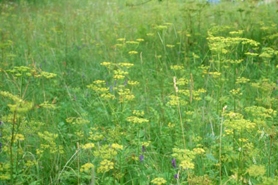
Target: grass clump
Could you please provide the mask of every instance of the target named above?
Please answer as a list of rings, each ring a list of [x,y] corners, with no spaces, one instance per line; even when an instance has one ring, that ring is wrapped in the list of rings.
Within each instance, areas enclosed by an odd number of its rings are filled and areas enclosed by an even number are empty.
[[[275,3],[268,5],[251,2],[224,2],[212,5],[201,1],[152,1],[143,4],[139,1],[130,2],[78,1],[46,1],[42,3],[27,3],[23,1],[19,3],[1,2],[0,31],[0,98],[0,184],[162,184],[274,184],[278,182],[277,173],[277,112],[278,108],[277,73],[278,68],[277,57],[277,7]]]

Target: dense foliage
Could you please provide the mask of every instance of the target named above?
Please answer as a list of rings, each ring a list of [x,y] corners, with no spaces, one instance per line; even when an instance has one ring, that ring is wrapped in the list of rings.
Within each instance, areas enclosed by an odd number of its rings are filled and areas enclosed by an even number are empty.
[[[34,3],[27,1],[2,1],[0,7],[0,185],[24,184],[28,185],[113,184],[157,184],[186,184],[190,185],[231,184],[257,184],[272,185],[278,183],[278,124],[278,18],[278,8],[276,4],[264,4],[257,1],[239,2],[224,2],[217,4],[210,4],[203,1],[151,1],[147,3],[138,0],[92,1],[49,1],[45,0]]]

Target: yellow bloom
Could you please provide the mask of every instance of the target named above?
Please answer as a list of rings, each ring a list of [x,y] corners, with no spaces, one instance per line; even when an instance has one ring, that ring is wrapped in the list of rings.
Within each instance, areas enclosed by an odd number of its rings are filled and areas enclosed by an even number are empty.
[[[167,181],[163,178],[159,177],[160,178],[156,178],[151,181],[153,184],[158,185],[166,184]]]
[[[219,72],[208,72],[209,75],[212,75],[213,78],[216,78],[220,76],[222,74]]]
[[[148,142],[142,142],[141,145],[147,147],[150,145],[151,141],[146,141]]]
[[[123,146],[116,143],[114,143],[110,146],[115,149],[119,149],[122,150],[123,148]]]
[[[166,47],[171,48],[176,47],[173,45],[167,44]]]
[[[114,163],[109,160],[105,159],[104,160],[100,162],[100,165],[98,169],[97,168],[98,173],[104,173],[109,171],[113,169],[114,169]]]
[[[236,80],[236,84],[243,84],[249,82],[250,80],[244,77],[238,77]]]
[[[202,148],[194,148],[193,151],[195,154],[204,154],[205,152],[206,151]]]
[[[144,116],[144,111],[143,110],[139,111],[141,110],[133,110],[133,115],[138,116]]]
[[[247,170],[247,171],[251,177],[252,176],[255,177],[262,176],[264,175],[266,171],[265,166],[261,165],[254,165],[250,166]]]
[[[127,44],[139,44],[139,42],[133,41],[126,41]]]
[[[194,163],[193,163],[189,160],[185,160],[181,161],[181,162],[179,166],[184,169],[194,169]]]
[[[85,149],[89,149],[94,148],[94,143],[88,143],[80,146],[82,147],[80,148]]]
[[[104,66],[108,67],[112,65],[112,63],[110,62],[102,62],[101,65]]]
[[[163,25],[159,25],[155,27],[157,28],[155,29],[161,30],[169,28],[168,27]]]
[[[104,145],[102,146],[97,150],[93,152],[93,154],[95,157],[99,157],[103,159],[110,159],[114,158],[117,154],[117,150],[116,150],[109,145]]]
[[[170,122],[168,124],[169,129],[170,128],[174,128],[175,126],[176,125]]]
[[[136,41],[141,42],[145,41],[143,40],[145,39],[139,38],[137,39],[136,40]]]
[[[85,163],[85,164],[81,166],[80,171],[81,172],[91,172],[94,167],[95,166],[91,163]]]
[[[129,122],[134,123],[140,123],[138,124],[143,123],[147,123],[150,121],[148,119],[140,118],[135,116],[131,116],[129,117],[128,117],[125,119]]]
[[[41,76],[42,76],[48,79],[53,78],[57,76],[57,74],[47,72],[43,71],[42,71],[40,75]]]
[[[136,51],[129,51],[128,53],[132,55],[138,54],[138,52]]]
[[[24,141],[25,139],[24,135],[20,134],[16,134],[14,138],[16,142],[17,141]]]
[[[184,66],[180,65],[172,65],[171,64],[170,69],[175,70],[183,70],[184,68]]]
[[[127,39],[123,38],[118,38],[117,41],[125,41]]]
[[[49,103],[48,101],[44,101],[43,103],[39,105],[40,107],[48,109],[56,109],[57,108],[55,104]]]
[[[138,81],[134,81],[130,80],[129,82],[128,80],[128,85],[135,86],[139,84],[139,82]]]
[[[134,66],[134,64],[126,62],[121,62],[123,63],[119,63],[119,66],[129,68],[133,66]]]

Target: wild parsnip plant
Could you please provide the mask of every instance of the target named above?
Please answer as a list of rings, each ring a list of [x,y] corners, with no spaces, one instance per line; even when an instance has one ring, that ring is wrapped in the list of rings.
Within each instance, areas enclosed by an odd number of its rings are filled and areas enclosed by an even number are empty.
[[[0,185],[28,184],[33,185],[61,185],[79,184],[101,185],[174,184],[203,185],[250,184],[274,185],[278,183],[278,123],[278,44],[277,17],[278,7],[276,3],[267,4],[257,1],[223,1],[218,4],[210,4],[205,1],[182,0],[172,1],[153,1],[127,0],[103,1],[53,0],[35,1],[24,0],[20,1],[0,1],[0,181]]]

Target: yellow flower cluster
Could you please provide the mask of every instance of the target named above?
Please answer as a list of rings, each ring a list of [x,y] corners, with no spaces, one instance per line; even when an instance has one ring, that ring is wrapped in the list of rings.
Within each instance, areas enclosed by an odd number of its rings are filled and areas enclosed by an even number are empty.
[[[10,178],[10,163],[1,163],[0,168],[0,180],[9,180]]]
[[[23,66],[15,66],[13,69],[9,70],[7,70],[7,72],[12,73],[15,77],[19,77],[23,75],[30,76],[28,77],[33,76],[37,78],[44,77],[48,79],[53,78],[57,76],[57,74],[52,73],[39,70],[33,69],[29,68],[31,67]]]
[[[126,71],[124,71],[120,69],[116,69],[118,70],[114,70],[114,73],[113,78],[117,80],[122,79],[126,78],[124,77],[129,73]]]
[[[259,57],[267,59],[274,57],[272,56],[277,56],[278,55],[278,51],[275,51],[273,48],[269,47],[264,47],[263,49],[262,47],[262,52],[259,56]]]
[[[253,116],[258,118],[258,117],[263,119],[270,118],[276,116],[277,113],[278,112],[270,108],[269,109],[259,106],[249,106],[251,107],[247,107],[246,106],[245,111],[249,113]]]
[[[207,38],[209,42],[209,47],[211,51],[216,51],[214,52],[221,53],[225,54],[229,52],[230,52],[230,50],[229,48],[237,46],[240,43],[245,44],[243,45],[247,44],[251,46],[255,47],[259,46],[260,43],[250,39],[238,37],[229,37],[213,36],[213,35],[210,31],[209,33],[209,37]]]
[[[236,84],[244,84],[250,81],[251,80],[244,77],[238,77],[236,80]]]
[[[207,74],[211,75],[213,78],[217,78],[222,74],[219,72],[208,72]]]
[[[91,89],[100,94],[105,95],[109,94],[113,97],[111,98],[115,97],[113,95],[109,93],[109,89],[106,85],[105,81],[103,80],[97,80],[92,83],[93,84],[87,85],[87,88]]]
[[[155,27],[157,30],[163,30],[169,28],[167,26],[163,25],[159,25]]]
[[[188,184],[201,185],[209,185],[213,184],[208,175],[203,175],[205,176],[192,176],[188,178]]]
[[[116,64],[121,67],[127,68],[127,69],[133,66],[134,66],[134,64],[126,62],[124,62]]]
[[[0,91],[0,95],[7,98],[12,100],[13,102],[14,100],[14,104],[8,104],[8,108],[9,107],[11,112],[15,112],[20,113],[27,112],[33,108],[33,104],[32,102],[28,102],[23,100],[17,96],[10,93],[6,91]]]
[[[80,167],[80,172],[91,173],[94,168],[94,165],[91,163],[86,163]]]
[[[224,114],[229,118],[225,120],[224,123],[225,124],[227,129],[232,129],[241,131],[245,130],[246,131],[250,131],[255,128],[256,124],[253,122],[252,122],[249,120],[244,119],[242,115],[238,113],[230,112],[226,113],[228,114]]]
[[[188,80],[184,78],[179,78],[178,80],[177,78],[176,85],[180,86],[187,85],[188,84]]]
[[[118,150],[122,150],[123,148],[123,146],[116,143],[113,143],[111,146],[112,148]]]
[[[147,123],[150,121],[148,119],[142,118],[135,116],[130,116],[126,118],[127,121],[132,123],[139,124],[143,123]]]
[[[102,62],[101,65],[107,67],[109,67],[113,65],[111,62]]]
[[[247,170],[247,174],[248,172],[250,176],[256,177],[260,176],[264,176],[264,175],[266,171],[265,166],[261,165],[254,165],[250,166]]]
[[[174,48],[175,46],[176,45],[166,44],[166,47],[170,48]]]
[[[42,132],[44,133],[38,132],[38,135],[43,141],[40,145],[39,149],[37,149],[37,155],[41,155],[45,150],[49,150],[51,154],[57,153],[62,154],[64,153],[63,146],[61,145],[56,145],[55,140],[58,136],[58,134],[54,134],[47,131]]]
[[[224,63],[228,63],[235,64],[239,64],[243,62],[243,59],[235,60],[227,59],[222,62]]]
[[[201,57],[199,56],[193,52],[192,55],[194,58],[195,59],[199,59]]]
[[[128,85],[133,86],[139,85],[139,83],[140,82],[136,81],[129,80],[128,83]]]
[[[136,45],[140,43],[136,41],[126,41],[127,44],[136,44]]]
[[[237,31],[230,31],[229,34],[232,35],[238,36],[242,35],[244,30],[239,30]]]
[[[28,168],[29,168],[33,166],[38,165],[38,162],[34,160],[27,160],[24,165]]]
[[[34,76],[37,77],[44,77],[48,79],[49,79],[53,78],[57,76],[57,74],[47,72],[43,71],[39,74]]]
[[[99,150],[94,151],[93,155],[96,157],[99,157],[103,159],[111,159],[116,156],[118,152],[117,151],[117,150],[109,145],[104,145],[99,148],[97,149]],[[120,147],[119,145],[118,147]]]
[[[81,145],[82,150],[83,149],[90,149],[94,148],[95,144],[94,146],[94,143],[87,143],[83,145]]]
[[[49,101],[45,101],[39,105],[40,107],[48,109],[51,109],[55,110],[57,108],[55,104],[51,103],[47,102]]]
[[[236,88],[238,89],[234,89],[230,90],[230,93],[234,96],[238,96],[242,95],[240,88]]]
[[[14,102],[18,102],[19,103],[23,102],[23,100],[17,96],[10,93],[6,91],[0,91],[0,95],[1,95],[14,101]]]
[[[167,126],[170,128],[174,128],[175,126],[175,124],[170,122],[169,122]]]
[[[9,73],[10,73],[16,77],[20,77],[24,75],[28,76],[32,76],[33,71],[30,67],[24,66],[16,66],[11,69],[6,71]]]
[[[260,54],[251,52],[246,52],[245,55],[252,57],[258,56]]]
[[[190,169],[194,169],[194,163],[190,160],[185,160],[181,161],[180,165],[179,165],[182,169],[186,170]]]
[[[148,147],[150,145],[151,141],[146,141],[148,142],[142,142],[141,145],[142,146]]]
[[[172,106],[188,105],[187,104],[187,102],[183,100],[178,96],[174,95],[170,95],[169,98],[169,102],[168,100],[167,105]]]
[[[182,65],[171,65],[170,68],[172,70],[178,71],[179,70],[183,70],[184,68],[184,66]]]
[[[194,148],[193,151],[195,154],[200,155],[204,154],[205,152],[206,151],[202,148]]]
[[[180,164],[179,166],[183,169],[194,169],[194,166],[193,159],[195,159],[195,157],[196,153],[193,151],[189,151],[191,150],[185,149],[173,148],[173,152],[172,156],[178,160],[179,162],[180,160]]]
[[[70,123],[74,125],[74,124],[81,125],[90,123],[90,121],[85,119],[81,117],[68,117],[66,120],[67,123]]]
[[[97,129],[93,127],[94,128],[90,128],[89,134],[89,138],[87,139],[94,141],[100,141],[104,139],[104,136],[101,132],[97,131]]]
[[[131,89],[119,89],[118,93],[119,95],[119,102],[122,103],[126,101],[130,101],[134,99],[135,97],[130,90]]]
[[[139,38],[137,39],[136,40],[136,41],[141,42],[145,41],[143,40],[145,39]]]
[[[24,141],[25,139],[24,135],[20,134],[15,134],[14,138],[14,142],[20,141]]]
[[[132,114],[133,112],[133,115],[137,116],[141,116],[141,117],[145,115],[143,114],[145,114],[143,110],[133,110]]]
[[[124,38],[119,38],[116,40],[121,42],[127,40]]]
[[[100,162],[100,165],[97,170],[98,173],[105,173],[113,169],[114,169],[114,162],[110,161],[111,160],[104,159],[104,160]]]
[[[138,51],[136,51],[133,50],[128,52],[131,56],[132,55],[138,54]]]
[[[111,100],[116,99],[120,103],[122,103],[126,101],[130,101],[134,99],[136,97],[132,94],[131,90],[126,87],[127,85],[134,86],[139,84],[139,82],[135,81],[131,81],[127,80],[126,76],[129,74],[127,70],[129,68],[133,66],[134,64],[126,62],[116,63],[107,62],[103,62],[100,64],[104,66],[112,73],[114,81],[113,85],[110,85],[103,80],[97,80],[92,83],[92,84],[86,86],[89,88],[93,90],[98,93],[101,98],[105,100]]]
[[[167,183],[167,181],[163,178],[160,177],[153,179],[151,182],[156,185],[162,185]]]

